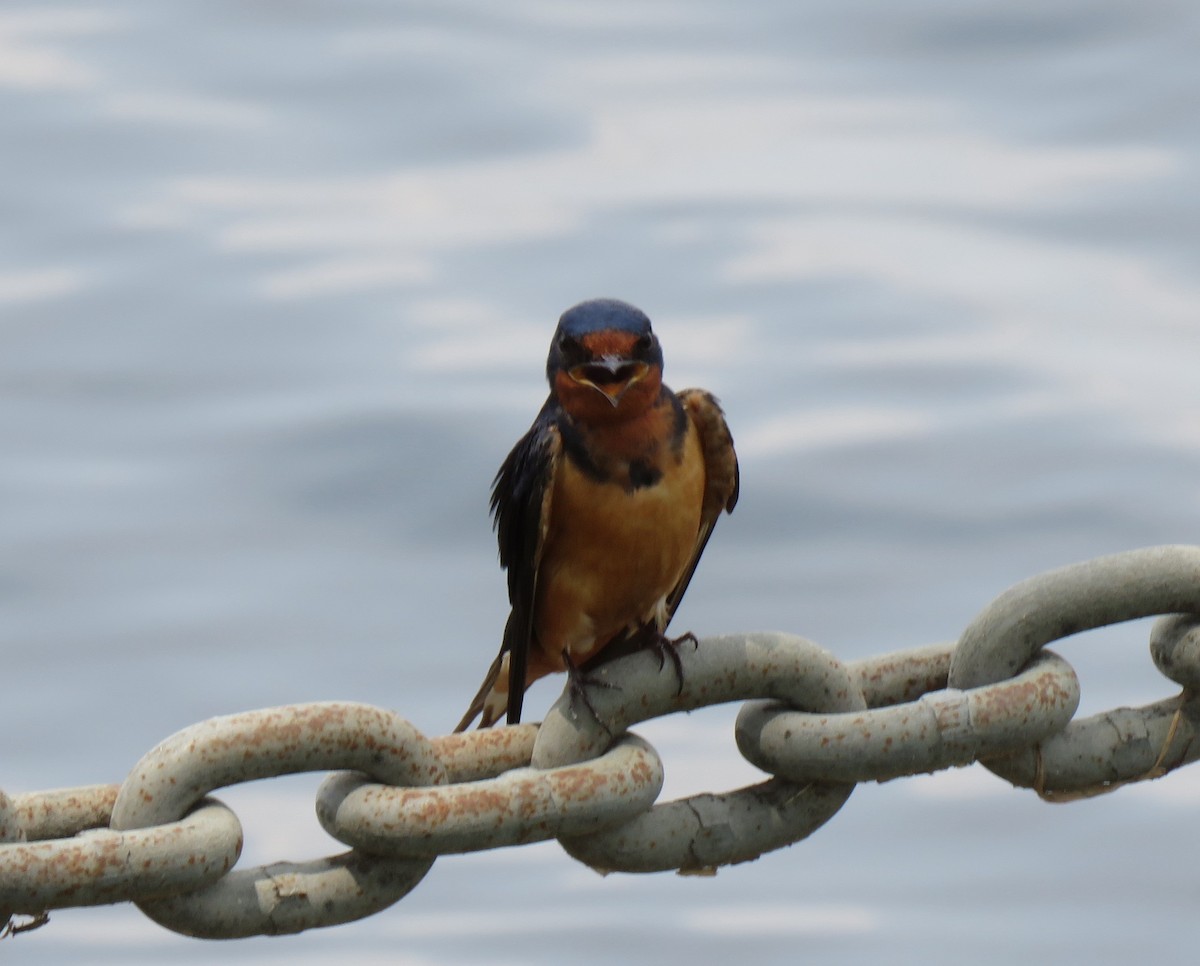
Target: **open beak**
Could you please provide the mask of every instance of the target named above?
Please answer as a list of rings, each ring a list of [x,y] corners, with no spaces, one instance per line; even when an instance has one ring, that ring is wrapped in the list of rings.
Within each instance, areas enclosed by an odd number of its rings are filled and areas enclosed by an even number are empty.
[[[615,409],[625,393],[648,373],[650,367],[647,363],[617,356],[607,355],[600,359],[571,367],[568,371],[570,378],[580,385],[587,386],[601,393]]]

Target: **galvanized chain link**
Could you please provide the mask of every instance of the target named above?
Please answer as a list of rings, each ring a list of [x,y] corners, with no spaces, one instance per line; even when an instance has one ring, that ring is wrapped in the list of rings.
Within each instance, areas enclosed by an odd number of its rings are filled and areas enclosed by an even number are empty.
[[[597,719],[564,694],[541,723],[428,739],[395,713],[360,704],[332,702],[287,706],[212,719],[183,730],[144,756],[124,783],[8,796],[0,791],[0,936],[42,926],[48,909],[132,901],[158,923],[185,934],[212,938],[287,933],[349,921],[383,909],[408,893],[440,856],[557,838],[569,854],[600,871],[704,873],[797,842],[833,816],[860,781],[880,781],[979,762],[999,776],[1052,800],[1070,800],[1159,776],[1200,757],[1200,547],[1171,546],[1122,553],[1053,571],[1018,584],[987,606],[954,644],[928,646],[845,664],[803,638],[777,633],[730,634],[681,648],[683,684],[646,651],[610,662],[595,673],[615,686],[590,692]],[[237,816],[209,794],[228,785],[290,773],[333,770],[317,792],[317,819],[349,851],[329,858],[233,871],[243,836]],[[746,759],[773,777],[747,788],[656,805],[664,772],[656,750],[626,728],[654,717],[735,700],[745,702],[734,725],[736,745]],[[1121,708],[1074,722],[1080,685],[1069,663],[1043,646],[1081,631],[1157,614],[1149,647],[1157,668],[1183,690],[1143,709]]]

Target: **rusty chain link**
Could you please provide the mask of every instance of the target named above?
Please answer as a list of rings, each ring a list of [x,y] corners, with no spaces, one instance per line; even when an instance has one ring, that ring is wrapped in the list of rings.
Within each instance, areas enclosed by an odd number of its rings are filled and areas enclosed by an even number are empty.
[[[641,652],[602,665],[595,674],[614,686],[589,693],[598,720],[564,693],[543,722],[429,739],[393,712],[351,702],[292,705],[212,719],[182,730],[145,755],[123,783],[0,797],[0,935],[41,926],[49,909],[133,901],[152,919],[177,932],[210,938],[289,933],[358,919],[391,905],[415,887],[439,856],[557,838],[568,853],[597,870],[707,872],[801,840],[833,816],[860,781],[879,781],[979,762],[999,776],[1051,800],[1070,800],[1159,776],[1200,757],[1200,547],[1167,546],[1122,553],[1051,571],[1016,585],[987,606],[954,644],[933,645],[845,664],[804,638],[776,633],[729,635],[682,647],[683,687],[652,653]],[[320,825],[351,850],[333,857],[232,871],[243,846],[240,822],[211,792],[236,783],[307,771],[333,771],[316,793]],[[731,701],[745,701],[734,726],[737,749],[771,778],[743,789],[657,804],[664,767],[653,747],[626,728],[658,716]],[[1119,708],[1075,722],[1080,686],[1071,665],[1044,645],[1079,632],[1156,614],[1149,650],[1158,669],[1181,688],[1180,694],[1141,708]]]

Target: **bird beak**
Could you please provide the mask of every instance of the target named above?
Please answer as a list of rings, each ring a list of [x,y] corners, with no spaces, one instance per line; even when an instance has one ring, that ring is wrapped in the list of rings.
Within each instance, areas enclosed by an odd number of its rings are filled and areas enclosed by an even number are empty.
[[[614,408],[619,405],[621,399],[632,386],[646,376],[650,368],[647,363],[618,356],[606,355],[597,360],[571,367],[568,371],[570,378],[580,385],[588,386],[604,395]]]

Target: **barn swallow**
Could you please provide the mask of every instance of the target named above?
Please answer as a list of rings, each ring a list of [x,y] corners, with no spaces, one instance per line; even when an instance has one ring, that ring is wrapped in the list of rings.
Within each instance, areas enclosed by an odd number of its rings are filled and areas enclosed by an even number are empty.
[[[717,399],[699,388],[674,393],[662,382],[663,356],[649,319],[638,308],[614,299],[597,299],[578,304],[561,315],[545,366],[551,392],[533,424],[504,460],[493,482],[490,505],[511,606],[499,653],[456,731],[462,731],[480,715],[480,728],[492,725],[506,712],[508,724],[519,723],[526,687],[549,673],[567,671],[575,682],[581,668],[632,639],[663,646],[666,632],[722,510],[732,513],[739,494],[739,470],[731,436]]]

